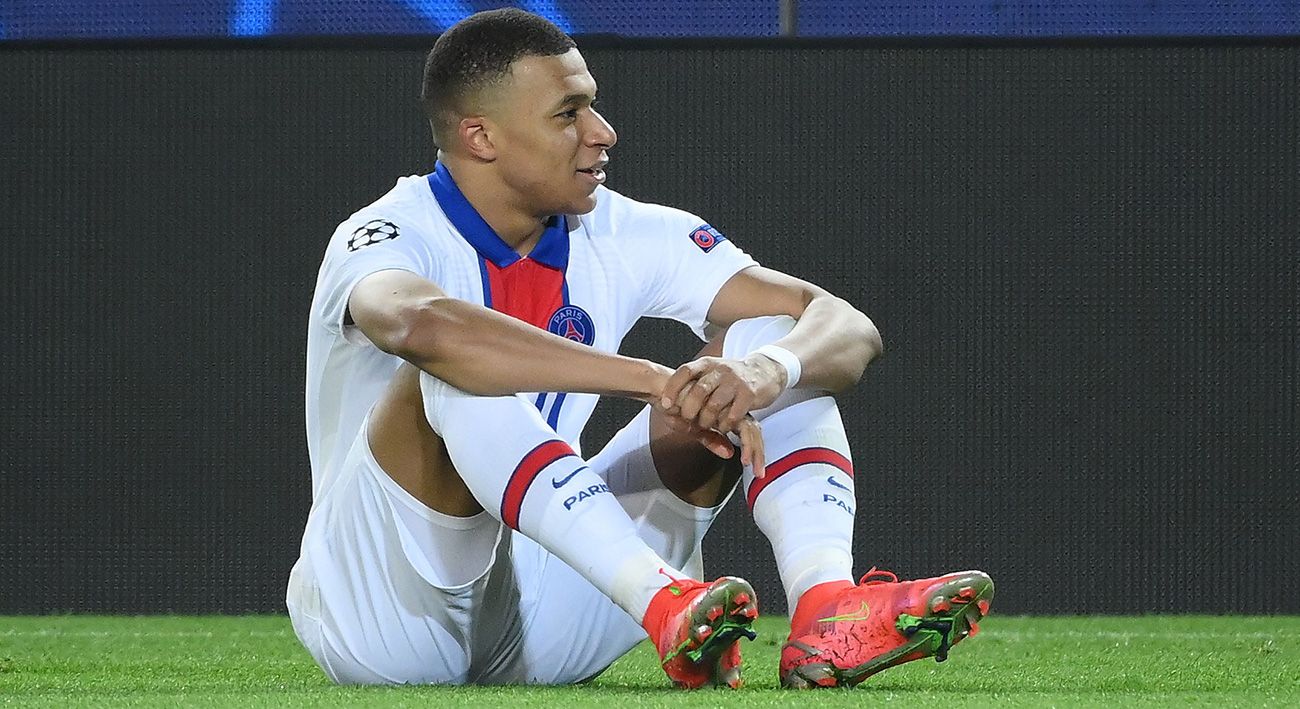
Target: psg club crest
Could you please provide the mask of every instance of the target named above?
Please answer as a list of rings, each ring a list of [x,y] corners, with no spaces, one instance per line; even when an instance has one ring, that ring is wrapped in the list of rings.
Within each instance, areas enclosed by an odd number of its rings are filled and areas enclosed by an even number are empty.
[[[349,252],[355,252],[364,247],[388,240],[397,238],[400,234],[398,227],[391,221],[377,219],[369,222],[354,231],[347,242],[347,248]]]
[[[719,243],[726,240],[726,237],[719,232],[713,227],[707,223],[698,227],[692,231],[690,236],[693,242],[702,250],[706,253],[710,251]]]
[[[573,341],[588,345],[593,345],[595,336],[595,330],[594,323],[589,314],[579,307],[571,305],[561,306],[552,316],[548,324],[547,331]]]

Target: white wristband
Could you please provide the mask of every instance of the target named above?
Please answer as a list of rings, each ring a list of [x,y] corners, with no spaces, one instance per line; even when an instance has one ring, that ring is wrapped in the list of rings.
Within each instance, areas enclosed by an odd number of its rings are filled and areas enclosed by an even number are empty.
[[[784,348],[771,344],[766,344],[754,350],[752,354],[762,355],[776,362],[786,370],[787,378],[785,386],[787,390],[794,388],[799,382],[802,371],[802,364],[795,354]]]

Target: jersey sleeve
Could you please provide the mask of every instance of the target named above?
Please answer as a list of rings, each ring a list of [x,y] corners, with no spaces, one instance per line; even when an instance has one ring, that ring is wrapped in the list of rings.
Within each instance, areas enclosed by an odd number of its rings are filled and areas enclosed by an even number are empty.
[[[367,276],[384,270],[405,270],[431,280],[436,280],[435,265],[427,249],[411,228],[399,219],[373,215],[353,217],[339,226],[328,246],[318,280],[314,305],[322,323],[329,331],[342,336],[352,342],[362,342],[366,339],[355,326],[346,323],[348,301],[355,286]]]
[[[705,339],[705,328],[708,312],[719,291],[730,278],[743,269],[757,265],[756,261],[703,219],[685,211],[654,205],[644,205],[652,208],[652,219],[641,221],[646,232],[638,234],[634,240],[638,247],[632,255],[634,267],[648,276],[642,282],[646,316],[672,319],[686,324],[700,339]]]

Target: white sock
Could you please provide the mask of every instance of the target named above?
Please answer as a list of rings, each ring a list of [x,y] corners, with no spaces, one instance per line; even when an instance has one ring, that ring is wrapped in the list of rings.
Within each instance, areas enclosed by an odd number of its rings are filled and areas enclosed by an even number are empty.
[[[673,579],[687,576],[669,565],[639,537],[634,524],[607,486],[543,420],[535,407],[521,396],[481,397],[468,394],[421,372],[420,383],[427,417],[434,430],[444,439],[451,460],[475,499],[493,516],[532,539],[564,561],[640,623],[652,597]]]
[[[764,479],[756,480],[748,469],[742,480],[756,525],[771,542],[790,610],[792,614],[799,598],[812,586],[829,581],[852,580],[852,537],[856,503],[849,450],[838,410],[832,397],[824,396],[769,414],[762,423],[768,462]]]
[[[829,581],[852,580],[852,535],[856,505],[851,458],[843,423],[834,399],[823,392],[797,389],[785,392],[773,405],[754,414],[761,424],[768,462],[764,479],[756,480],[747,468],[741,481],[756,524],[770,541],[788,601],[789,612],[793,612],[799,598],[812,586]],[[783,316],[745,320],[734,324],[727,330],[723,355],[729,358],[742,358],[762,345],[774,342],[792,329],[795,320]]]

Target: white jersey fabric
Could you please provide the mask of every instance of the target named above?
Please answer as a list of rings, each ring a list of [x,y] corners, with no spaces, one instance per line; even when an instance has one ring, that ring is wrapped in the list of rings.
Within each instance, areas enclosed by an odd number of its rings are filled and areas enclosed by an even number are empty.
[[[319,274],[308,327],[306,400],[308,445],[313,477],[313,499],[317,501],[332,483],[365,418],[402,361],[369,343],[359,330],[344,323],[352,287],[368,275],[389,269],[406,270],[432,281],[451,297],[491,306],[490,279],[502,268],[526,266],[477,214],[440,163],[432,175],[401,178],[391,191],[341,224],[330,241]],[[670,318],[686,324],[703,340],[707,312],[720,288],[736,273],[756,262],[696,215],[672,208],[638,202],[602,186],[597,188],[595,209],[589,214],[555,220],[529,258],[562,273],[566,306],[579,311],[543,313],[555,324],[550,329],[608,352],[617,352],[623,337],[641,316]],[[543,414],[562,438],[581,454],[579,436],[599,398],[590,394],[536,395]]]

